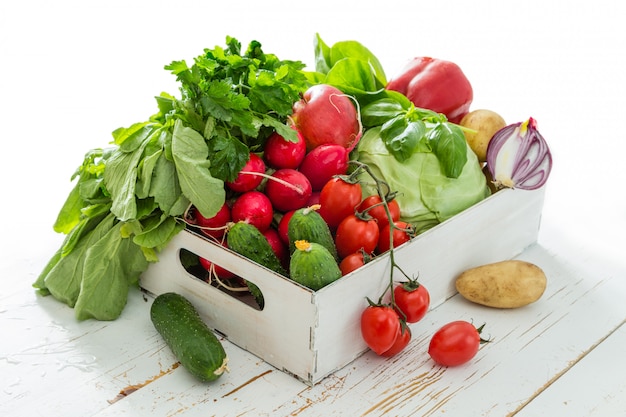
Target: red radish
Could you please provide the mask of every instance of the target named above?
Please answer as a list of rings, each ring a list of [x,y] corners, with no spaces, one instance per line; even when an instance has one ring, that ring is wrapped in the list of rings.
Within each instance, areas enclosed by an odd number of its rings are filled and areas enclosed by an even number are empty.
[[[359,114],[355,106],[353,99],[345,94],[340,90],[332,86],[324,84],[318,84],[309,88],[303,95],[302,99],[294,103],[292,117],[296,127],[304,137],[309,151],[322,144],[337,144],[351,150],[355,147],[361,135],[362,131]]]
[[[212,278],[212,274],[216,275],[219,279],[231,279],[236,277],[236,274],[229,271],[207,259],[199,256],[199,261],[202,267],[210,274],[208,278],[209,280]],[[226,241],[222,241],[222,246],[227,247]]]
[[[237,177],[231,182],[226,182],[226,184],[232,191],[243,193],[254,189],[263,181],[263,176],[251,174],[254,173],[264,173],[266,168],[263,159],[254,153],[251,153],[248,161],[241,170]]]
[[[275,171],[268,180],[265,189],[265,193],[277,211],[285,212],[298,209],[304,207],[312,194],[312,190],[311,183],[304,174],[296,170],[287,168]]]
[[[269,136],[264,147],[264,158],[268,165],[277,169],[286,168],[297,169],[306,154],[306,144],[302,135],[298,131],[297,136],[297,142],[292,142],[287,140],[282,136],[276,132],[275,132]]]
[[[324,186],[333,176],[346,174],[348,168],[349,156],[348,150],[342,146],[338,145],[327,144],[318,146],[307,154],[299,167],[299,171],[303,173],[309,180],[314,191],[320,191]]]
[[[227,223],[231,221],[231,210],[227,203],[225,202],[218,212],[213,217],[209,218],[204,217],[198,210],[194,210],[194,215],[195,220],[194,224],[198,226],[201,232],[207,236],[219,239],[223,237],[226,231]]]
[[[263,234],[270,244],[274,252],[284,268],[288,269],[289,261],[289,251],[287,246],[282,240],[277,230],[273,228],[269,228],[263,232]]]
[[[235,201],[231,209],[232,221],[235,222],[242,220],[257,227],[262,232],[268,229],[273,219],[273,209],[272,204],[268,197],[263,193],[259,191],[249,191],[239,196]]]
[[[279,235],[281,239],[285,245],[289,245],[288,230],[288,225],[289,221],[295,212],[295,210],[292,210],[285,213],[281,218],[278,224],[277,230]]]

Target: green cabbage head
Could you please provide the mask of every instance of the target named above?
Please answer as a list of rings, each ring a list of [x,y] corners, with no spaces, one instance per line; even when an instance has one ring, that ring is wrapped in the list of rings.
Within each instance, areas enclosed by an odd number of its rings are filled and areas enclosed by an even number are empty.
[[[357,147],[356,159],[369,166],[374,174],[389,185],[392,191],[398,192],[396,199],[401,207],[401,219],[414,225],[418,233],[422,233],[491,195],[486,180],[476,156],[468,145],[467,148],[467,162],[458,178],[450,178],[443,175],[438,159],[432,152],[416,151],[405,162],[400,162],[389,152],[380,137],[380,127],[374,127],[367,130],[363,135]],[[364,196],[378,193],[372,180],[365,171],[361,177]]]

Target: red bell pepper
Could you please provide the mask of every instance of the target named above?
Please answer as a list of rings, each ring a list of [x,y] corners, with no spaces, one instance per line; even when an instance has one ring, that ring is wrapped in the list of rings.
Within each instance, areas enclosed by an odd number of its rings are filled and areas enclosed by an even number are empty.
[[[468,113],[473,97],[473,90],[470,83],[458,65],[452,62],[428,57],[416,57],[403,68],[399,75],[388,82],[386,89],[397,91],[405,95],[417,107],[431,110],[445,115],[450,122],[459,123],[463,116]]]

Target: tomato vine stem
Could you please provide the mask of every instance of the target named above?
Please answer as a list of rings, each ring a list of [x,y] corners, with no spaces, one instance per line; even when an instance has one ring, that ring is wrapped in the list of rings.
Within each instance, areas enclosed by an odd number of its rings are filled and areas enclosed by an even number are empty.
[[[360,170],[364,171],[371,177],[375,184],[378,195],[381,199],[381,203],[384,208],[387,217],[389,221],[389,253],[391,266],[388,284],[378,299],[378,304],[382,305],[386,293],[390,291],[390,306],[395,308],[399,311],[396,304],[393,288],[394,286],[394,270],[398,270],[404,277],[410,281],[414,281],[401,267],[395,260],[395,253],[393,243],[393,234],[395,230],[406,230],[397,226],[393,220],[388,203],[396,194],[385,181],[377,177],[372,171],[368,165],[359,161],[351,160],[350,164],[356,165],[356,170],[350,175],[352,176]]]

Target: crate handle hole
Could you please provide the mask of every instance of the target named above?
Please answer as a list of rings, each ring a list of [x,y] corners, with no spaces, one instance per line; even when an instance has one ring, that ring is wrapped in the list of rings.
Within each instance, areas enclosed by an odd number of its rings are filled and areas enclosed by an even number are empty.
[[[179,259],[184,269],[191,275],[190,279],[197,279],[220,290],[226,294],[255,309],[261,311],[264,307],[264,299],[261,290],[253,283],[233,273],[209,260],[203,258],[187,249],[181,248],[179,254]]]

